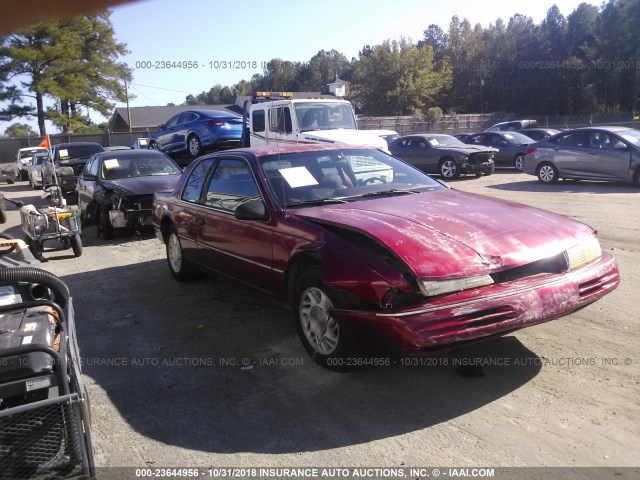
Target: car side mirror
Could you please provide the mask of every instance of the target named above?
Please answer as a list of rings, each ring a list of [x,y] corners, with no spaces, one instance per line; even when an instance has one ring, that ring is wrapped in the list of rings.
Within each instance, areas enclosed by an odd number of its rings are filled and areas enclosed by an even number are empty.
[[[617,150],[627,151],[628,149],[628,148],[623,142],[619,142],[614,145],[614,149]]]
[[[165,129],[166,128],[166,124],[164,123],[162,123],[157,126],[161,129]]]
[[[262,199],[255,199],[246,201],[237,206],[234,212],[235,218],[239,220],[267,221],[270,217],[269,213]]]

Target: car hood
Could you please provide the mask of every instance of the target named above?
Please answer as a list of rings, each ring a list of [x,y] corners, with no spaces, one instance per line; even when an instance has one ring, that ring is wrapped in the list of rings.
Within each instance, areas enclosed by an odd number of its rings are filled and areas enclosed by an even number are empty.
[[[331,130],[316,130],[304,132],[300,134],[301,141],[305,142],[311,141],[315,143],[334,144],[346,144],[367,146],[388,152],[388,146],[386,141],[380,137],[363,130],[347,129],[333,129]]]
[[[114,192],[126,195],[151,195],[160,191],[172,190],[176,184],[181,175],[164,175],[160,176],[153,176],[137,177],[103,181],[101,185],[104,189],[113,190]]]
[[[434,148],[441,152],[450,153],[448,152],[459,153],[463,153],[467,154],[478,153],[490,152],[494,153],[500,151],[492,147],[485,146],[465,145],[461,145],[459,146],[435,146]]]
[[[294,212],[299,216],[310,221],[359,231],[375,239],[392,251],[420,278],[451,278],[497,272],[557,255],[594,233],[589,226],[554,213],[515,203],[448,189],[414,195],[379,198],[348,203],[307,208]]]

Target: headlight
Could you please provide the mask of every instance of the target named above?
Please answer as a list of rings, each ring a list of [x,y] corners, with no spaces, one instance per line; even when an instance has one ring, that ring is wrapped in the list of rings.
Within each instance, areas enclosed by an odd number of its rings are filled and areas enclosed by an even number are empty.
[[[570,270],[573,270],[597,260],[601,258],[602,251],[597,238],[594,236],[566,250],[566,254]]]
[[[478,276],[459,279],[445,280],[427,280],[419,281],[419,285],[422,293],[428,297],[434,296],[476,288],[494,283],[493,279],[488,275],[482,275]]]

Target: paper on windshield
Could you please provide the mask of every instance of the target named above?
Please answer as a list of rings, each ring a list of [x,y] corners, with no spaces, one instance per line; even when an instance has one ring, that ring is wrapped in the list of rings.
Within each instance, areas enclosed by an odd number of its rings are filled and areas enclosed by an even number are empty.
[[[314,185],[318,185],[318,183],[306,167],[302,166],[303,167],[296,167],[280,169],[280,172],[291,188],[295,188]]]
[[[434,139],[430,139],[429,142],[430,142],[432,146],[436,146],[440,144],[439,143],[437,139],[433,138]]]
[[[64,159],[69,158],[68,150],[64,149],[60,149],[59,151],[59,155],[60,159]]]
[[[104,160],[104,167],[107,169],[118,168],[119,166],[118,160],[116,159],[108,159]]]

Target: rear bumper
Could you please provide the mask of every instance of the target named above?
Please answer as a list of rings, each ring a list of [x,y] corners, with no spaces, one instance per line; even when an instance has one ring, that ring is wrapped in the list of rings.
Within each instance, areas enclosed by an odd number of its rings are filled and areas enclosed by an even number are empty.
[[[562,274],[541,275],[485,287],[439,298],[409,310],[355,311],[335,310],[333,315],[343,321],[355,322],[372,327],[393,345],[411,353],[424,353],[450,349],[462,344],[497,335],[502,335],[523,328],[558,318],[578,310],[599,299],[617,287],[620,281],[617,263],[610,255],[603,253],[601,260],[577,270]]]

